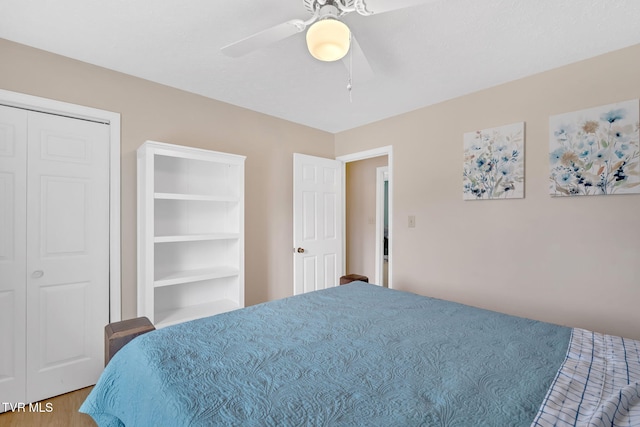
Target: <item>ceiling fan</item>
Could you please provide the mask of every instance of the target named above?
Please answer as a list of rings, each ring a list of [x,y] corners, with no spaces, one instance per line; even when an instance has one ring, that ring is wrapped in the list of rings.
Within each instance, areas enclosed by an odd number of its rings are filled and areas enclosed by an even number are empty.
[[[322,61],[336,61],[345,58],[346,53],[351,49],[348,68],[354,67],[360,75],[372,74],[370,66],[356,39],[347,26],[341,21],[342,17],[352,12],[365,16],[373,15],[405,8],[429,2],[435,0],[302,0],[306,9],[313,15],[307,20],[297,19],[291,20],[267,29],[225,46],[221,49],[224,54],[233,57],[239,57],[256,50],[304,31],[309,27],[306,37],[309,51],[313,57]]]

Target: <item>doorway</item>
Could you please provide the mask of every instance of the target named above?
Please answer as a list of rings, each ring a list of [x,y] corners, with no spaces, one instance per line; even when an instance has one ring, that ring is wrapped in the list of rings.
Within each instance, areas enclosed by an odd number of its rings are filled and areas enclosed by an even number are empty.
[[[344,163],[345,173],[345,187],[344,220],[345,228],[343,245],[345,249],[344,261],[346,274],[352,273],[366,275],[371,283],[387,287],[393,288],[393,226],[393,184],[393,150],[391,145],[338,157],[336,158]],[[386,235],[387,245],[386,264],[384,260],[384,216],[384,210],[376,206],[378,195],[377,182],[378,167],[386,167],[387,191],[387,231]],[[346,190],[350,187],[348,169],[361,163],[370,171],[364,173],[369,178],[359,179],[359,184],[351,186],[356,192]],[[350,212],[356,206],[357,213]]]
[[[338,285],[338,278],[346,273],[347,258],[345,249],[347,245],[345,226],[347,213],[345,195],[345,180],[347,164],[352,162],[385,156],[388,170],[388,211],[387,254],[388,278],[385,282],[387,287],[393,289],[393,151],[392,145],[337,157],[335,160],[298,154],[294,156],[294,198],[293,243],[294,272],[293,295],[301,293]],[[305,247],[319,233],[330,239],[335,246],[334,256],[327,257]],[[329,203],[318,203],[312,202],[326,199],[327,195],[318,194],[316,189],[310,188],[303,192],[304,182],[315,183],[320,177],[329,188]],[[325,210],[332,212],[331,221],[318,221],[318,215],[322,216]],[[374,272],[368,276],[371,283],[382,283],[382,278]],[[370,181],[375,194],[375,172]],[[328,258],[330,262],[318,265],[319,260]],[[367,217],[366,223],[372,222],[375,229],[375,213],[370,222]],[[302,202],[304,196],[308,198],[307,209]],[[375,249],[375,240],[370,246]],[[371,209],[376,212],[375,206]]]

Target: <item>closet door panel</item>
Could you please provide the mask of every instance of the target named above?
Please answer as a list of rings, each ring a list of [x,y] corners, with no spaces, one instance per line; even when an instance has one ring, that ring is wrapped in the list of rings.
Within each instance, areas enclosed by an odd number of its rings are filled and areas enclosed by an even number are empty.
[[[24,402],[25,390],[25,283],[26,265],[25,261],[26,249],[25,241],[26,229],[26,155],[27,138],[26,134],[27,112],[19,109],[0,106],[0,324],[2,328],[2,345],[0,345],[0,395],[5,402]],[[0,405],[0,413],[5,408]]]
[[[29,113],[28,128],[28,169],[27,258],[27,320],[27,401],[35,401],[94,384],[103,367],[103,328],[109,321],[108,307],[109,289],[109,127],[103,124],[38,113]]]

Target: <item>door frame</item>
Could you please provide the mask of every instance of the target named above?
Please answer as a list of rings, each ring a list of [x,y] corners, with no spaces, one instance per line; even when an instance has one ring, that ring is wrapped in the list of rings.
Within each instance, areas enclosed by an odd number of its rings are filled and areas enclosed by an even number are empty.
[[[78,119],[103,123],[109,125],[110,133],[109,141],[110,147],[110,184],[109,219],[110,223],[109,236],[109,306],[110,322],[121,321],[121,267],[120,232],[121,228],[120,221],[120,150],[121,142],[120,138],[121,122],[119,113],[69,103],[0,89],[0,105],[14,107]]]
[[[384,258],[384,224],[385,200],[384,183],[389,181],[388,166],[376,168],[376,252],[376,260],[375,264],[376,278],[376,284],[384,286],[383,280]],[[389,205],[387,199],[387,206]]]
[[[388,288],[393,289],[393,249],[392,251],[393,243],[393,173],[393,146],[389,145],[381,147],[354,153],[336,157],[336,160],[342,161],[343,165],[343,175],[345,179],[343,179],[343,271],[346,271],[346,185],[346,163],[382,156],[388,156],[388,209],[389,207],[388,216],[389,225],[388,236],[389,241],[388,250]]]

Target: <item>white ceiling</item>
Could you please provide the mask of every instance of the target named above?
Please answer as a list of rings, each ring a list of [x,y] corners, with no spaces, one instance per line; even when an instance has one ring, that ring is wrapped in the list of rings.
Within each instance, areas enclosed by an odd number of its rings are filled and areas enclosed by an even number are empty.
[[[0,0],[0,37],[312,127],[335,133],[614,50],[640,43],[640,0],[435,0],[416,7],[365,17],[351,12],[344,20],[357,38],[375,73],[373,80],[361,81],[355,69],[351,102],[347,90],[348,72],[342,63],[322,63],[312,58],[306,50],[304,34],[299,34],[239,58],[230,58],[220,52],[221,47],[259,31],[292,19],[310,17],[301,0]]]

